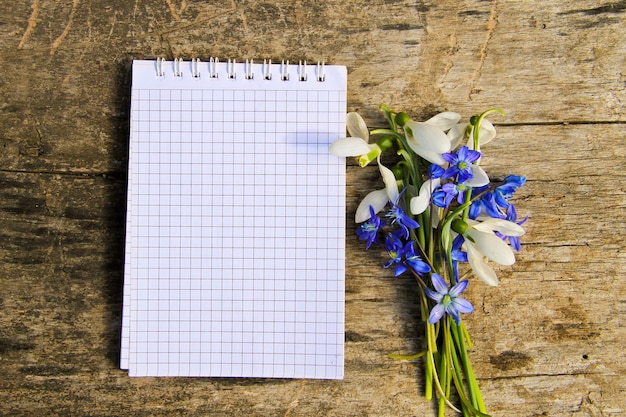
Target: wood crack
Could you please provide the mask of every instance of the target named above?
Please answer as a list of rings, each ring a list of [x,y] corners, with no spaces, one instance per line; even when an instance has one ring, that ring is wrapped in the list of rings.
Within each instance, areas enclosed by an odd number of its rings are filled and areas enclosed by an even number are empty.
[[[50,52],[50,55],[54,55],[67,35],[68,35],[71,28],[76,11],[81,0],[73,0],[72,8],[69,16],[68,21],[63,31],[52,44]]]
[[[28,20],[28,25],[19,44],[18,45],[18,49],[23,49],[26,42],[32,34],[37,24],[37,19],[39,12],[39,8],[40,0],[34,0],[32,6],[32,12]]]
[[[551,373],[538,373],[519,375],[510,375],[483,377],[476,378],[480,381],[490,381],[499,380],[518,379],[544,377],[552,377],[575,376],[586,376],[593,375],[614,376],[618,376],[614,373],[599,372],[595,372],[573,371],[575,372]]]
[[[165,0],[168,6],[169,6],[170,12],[172,16],[176,21],[180,21],[181,19],[180,15],[179,14],[176,9],[175,5],[170,1],[172,0]]]
[[[473,75],[472,80],[470,85],[470,89],[468,97],[470,101],[474,93],[476,81],[480,78],[483,66],[487,56],[487,52],[489,44],[497,25],[497,2],[498,1],[494,0],[491,6],[489,18],[487,24],[487,32],[485,37],[485,41],[481,48],[480,53],[480,58],[478,66]]]
[[[100,177],[110,179],[119,179],[126,176],[126,172],[124,171],[91,172],[82,172],[60,171],[42,171],[10,169],[0,169],[0,174],[20,174],[43,175],[57,175],[70,177],[83,178],[93,178]]]
[[[242,26],[245,31],[249,30],[248,29],[248,26],[246,17],[243,9],[240,9],[239,12],[242,23]],[[236,10],[237,8],[237,4],[236,6],[235,0],[231,0],[231,4],[233,9]]]

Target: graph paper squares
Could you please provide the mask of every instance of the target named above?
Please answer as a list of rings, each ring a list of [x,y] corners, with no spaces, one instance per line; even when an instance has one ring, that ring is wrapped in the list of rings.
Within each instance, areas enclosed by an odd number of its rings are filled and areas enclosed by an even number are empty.
[[[328,145],[345,133],[345,67],[330,67],[326,82],[271,81],[264,83],[225,79],[164,79],[155,76],[151,61],[134,61],[133,78],[123,325],[121,365],[133,376],[194,376],[320,378],[338,379],[343,377],[345,161],[328,154]]]

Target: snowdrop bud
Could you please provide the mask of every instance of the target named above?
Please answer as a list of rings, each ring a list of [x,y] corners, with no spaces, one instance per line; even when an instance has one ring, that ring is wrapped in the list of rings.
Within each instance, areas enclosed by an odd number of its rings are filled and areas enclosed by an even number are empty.
[[[400,113],[398,113],[395,118],[396,123],[400,126],[404,126],[410,119],[410,118],[407,113],[402,112]]]
[[[392,167],[392,171],[396,179],[401,180],[404,178],[405,171],[404,170],[400,165],[397,164]]]
[[[460,219],[455,219],[452,223],[451,228],[456,232],[462,235],[466,232],[469,226],[466,222]]]
[[[392,148],[394,143],[393,142],[392,138],[385,136],[387,137],[383,137],[376,142],[377,146],[378,145],[382,152]]]

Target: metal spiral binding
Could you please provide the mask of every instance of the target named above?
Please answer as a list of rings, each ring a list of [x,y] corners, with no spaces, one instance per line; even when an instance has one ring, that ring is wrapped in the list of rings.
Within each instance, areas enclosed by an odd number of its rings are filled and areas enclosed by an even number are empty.
[[[306,66],[306,60],[305,60],[303,65],[302,61],[299,61],[298,72],[298,77],[299,81],[307,81]]]
[[[174,61],[174,77],[182,77],[183,75],[181,68],[183,60],[182,58],[175,58]]]
[[[217,65],[219,62],[218,58],[215,58],[211,57],[209,63],[209,74],[210,78],[218,78]]]
[[[227,77],[230,79],[234,79],[236,78],[235,67],[235,60],[233,59],[231,63],[231,59],[229,59],[227,65]]]
[[[165,73],[164,74],[163,65],[166,59],[159,57],[156,61],[156,76],[159,77],[163,77]]]
[[[287,81],[289,80],[289,76],[288,69],[289,63],[288,59],[285,63],[284,59],[281,64],[281,68],[280,70],[281,76],[281,80],[283,81]]]
[[[196,58],[191,59],[190,65],[186,67],[190,69],[191,78],[201,78],[201,68],[208,69],[208,78],[218,78],[219,74],[218,69],[219,59],[215,57],[211,57],[205,65],[200,59]],[[261,75],[264,80],[272,80],[273,76],[272,71],[272,59],[264,59],[261,68]],[[325,65],[325,61],[318,61],[314,71],[316,81],[322,82],[326,81]],[[184,59],[180,58],[175,58],[173,62],[173,76],[177,78],[183,78]],[[254,80],[254,63],[253,59],[246,59],[244,63],[244,78],[248,80]],[[307,60],[299,61],[297,68],[297,73],[298,81],[307,81],[308,76],[307,71]],[[283,60],[280,64],[279,73],[281,81],[290,81],[289,66],[290,64],[288,60]],[[236,60],[232,59],[228,59],[226,63],[226,75],[228,79],[236,79]],[[155,72],[157,77],[164,77],[166,72],[165,67],[166,62],[165,58],[160,57],[156,59]]]
[[[254,75],[252,71],[253,61],[252,59],[248,60],[246,58],[245,67],[245,79],[252,80],[254,77]]]
[[[321,65],[319,61],[318,60],[317,67],[317,72],[316,70],[317,77],[316,77],[318,82],[324,82],[325,80],[325,62],[323,61],[322,60]]]
[[[191,69],[192,77],[195,78],[200,78],[200,73],[199,69],[200,59],[196,58],[193,58],[191,62]]]
[[[263,79],[266,80],[270,80],[272,79],[272,75],[270,71],[272,63],[271,58],[268,63],[268,61],[264,59],[263,64]]]

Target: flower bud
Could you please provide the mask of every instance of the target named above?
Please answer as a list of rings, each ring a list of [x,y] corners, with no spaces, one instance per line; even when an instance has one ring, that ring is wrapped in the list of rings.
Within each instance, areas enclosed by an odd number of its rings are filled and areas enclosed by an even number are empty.
[[[401,180],[404,178],[405,171],[404,170],[399,164],[397,164],[392,167],[392,171],[396,179]]]
[[[407,113],[402,112],[400,113],[398,113],[395,118],[396,123],[400,126],[404,126],[410,119],[410,118]]]
[[[451,228],[456,232],[462,235],[464,234],[469,227],[469,226],[466,222],[462,220],[457,218],[452,223]]]
[[[385,136],[387,137],[383,137],[376,142],[377,146],[378,145],[382,152],[383,152],[389,149],[393,146],[393,141],[391,137]]]

